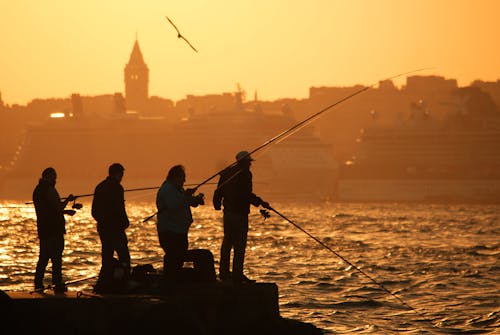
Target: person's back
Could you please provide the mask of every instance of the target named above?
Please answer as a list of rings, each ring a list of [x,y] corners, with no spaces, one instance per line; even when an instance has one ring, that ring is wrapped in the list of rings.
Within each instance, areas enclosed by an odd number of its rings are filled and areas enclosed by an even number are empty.
[[[33,192],[33,201],[37,218],[37,224],[38,236],[41,238],[49,237],[65,233],[65,220],[62,207],[61,206],[59,195],[52,182],[42,177]]]
[[[33,200],[37,217],[37,228],[40,245],[39,250],[39,255],[36,267],[34,280],[35,290],[44,290],[43,282],[45,271],[50,259],[52,263],[52,282],[55,293],[61,293],[66,291],[62,278],[62,255],[64,248],[65,220],[64,214],[74,215],[75,211],[64,209],[68,202],[74,200],[74,196],[71,194],[62,202],[57,191],[55,188],[57,176],[55,169],[51,168],[46,168],[43,172],[38,184],[33,191]]]
[[[248,230],[248,215],[250,212],[250,205],[267,207],[270,205],[252,192],[252,175],[250,171],[250,167],[253,160],[247,151],[241,151],[236,156],[237,164],[221,172],[217,188],[214,193],[213,198],[213,203],[214,209],[220,210],[223,205],[223,213],[224,235],[220,252],[220,262],[219,275],[221,280],[232,279],[234,283],[254,282],[243,275],[243,268]],[[234,249],[232,273],[229,271],[231,249]]]
[[[157,192],[156,201],[156,205],[158,210],[157,219],[157,229],[160,233],[168,230],[177,233],[187,233],[191,224],[193,221],[190,206],[186,202],[186,197],[183,189],[177,189],[173,182],[170,180],[165,180]]]
[[[108,177],[96,186],[92,203],[92,216],[97,222],[97,229],[101,243],[101,255],[102,265],[98,280],[94,288],[95,291],[100,293],[111,292],[115,292],[119,283],[114,280],[114,273],[117,268],[124,270],[124,275],[122,283],[128,279],[130,271],[130,254],[128,248],[128,239],[125,231],[129,224],[129,220],[125,209],[124,190],[120,183],[124,174],[124,167],[118,163],[114,163],[108,167]],[[118,262],[114,258],[115,251],[118,255]]]
[[[128,227],[129,223],[128,217],[124,205],[124,189],[118,180],[108,176],[107,178],[97,185],[94,192],[94,196],[92,204],[92,216],[97,222],[98,230],[115,231],[119,231]]]
[[[260,199],[253,193],[252,186],[252,174],[248,168],[243,168],[238,165],[230,168],[221,173],[221,177],[218,183],[218,187],[214,194],[214,203],[222,204],[224,212],[228,212],[244,214],[248,214],[250,211],[250,204],[258,204]]]
[[[157,229],[160,245],[164,251],[164,284],[170,284],[178,282],[180,279],[179,275],[182,268],[189,245],[188,240],[188,232],[193,220],[190,207],[195,207],[204,204],[203,194],[194,195],[195,189],[184,190],[183,188],[186,177],[185,168],[181,165],[174,165],[169,171],[166,179],[157,192],[156,203],[158,211],[157,214]]]

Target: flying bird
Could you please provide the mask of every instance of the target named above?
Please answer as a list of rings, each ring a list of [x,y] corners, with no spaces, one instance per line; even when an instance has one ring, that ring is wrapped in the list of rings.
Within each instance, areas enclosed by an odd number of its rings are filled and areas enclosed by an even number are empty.
[[[177,37],[182,39],[196,52],[198,52],[196,48],[194,48],[192,44],[183,36],[181,34],[179,30],[173,22],[166,16],[166,18],[175,29],[177,32]]]

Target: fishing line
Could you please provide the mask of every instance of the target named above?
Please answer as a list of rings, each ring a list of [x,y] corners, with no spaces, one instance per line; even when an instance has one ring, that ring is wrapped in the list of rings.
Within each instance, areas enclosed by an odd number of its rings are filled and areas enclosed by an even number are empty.
[[[143,199],[154,196],[155,192],[154,191],[156,190],[150,190],[147,192],[145,192],[137,194],[137,193],[133,195],[129,196],[127,196],[126,200],[128,201],[132,201],[138,200],[143,201]]]
[[[369,275],[337,252],[331,248],[323,242],[308,232],[300,226],[270,206],[267,208],[272,211],[303,232],[320,244],[322,246],[339,258],[362,274],[366,277],[371,281],[381,288],[387,293],[396,299],[402,304],[410,310],[414,312],[430,324],[434,328],[440,328],[434,325],[429,319],[419,312],[414,308],[397,295],[393,293],[382,284]]]
[[[272,144],[278,143],[289,137],[315,120],[332,108],[362,93],[367,90],[376,86],[381,81],[387,81],[406,75],[413,73],[432,69],[430,68],[422,68],[410,71],[409,71],[392,76],[374,83],[344,97],[332,104],[324,108],[277,135],[262,144],[251,151],[246,155],[239,159],[244,159]],[[193,188],[196,190],[207,183],[211,180],[219,175],[226,170],[237,165],[238,161],[234,161],[234,162],[209,177]],[[149,220],[158,213],[154,213],[143,220],[144,223]]]
[[[131,189],[125,189],[124,192],[144,191],[147,190],[155,190],[159,189],[159,185],[154,187],[135,188]],[[78,198],[93,196],[94,194],[95,193],[92,193],[88,194],[74,195],[75,200]],[[186,186],[195,186],[199,184],[186,184]],[[67,198],[68,197],[65,197],[61,198],[61,201],[65,201]],[[33,202],[26,202],[25,204],[30,205],[28,204],[33,204]],[[215,183],[208,183],[211,184],[217,184]]]
[[[241,169],[237,169],[237,171],[231,175],[229,175],[231,176],[224,181],[225,182],[220,183],[220,186],[218,183],[216,190],[221,188],[224,185],[230,181],[234,178],[242,171]],[[158,214],[159,210],[151,215],[142,220],[143,224],[144,223],[148,221]],[[230,169],[231,166],[227,168],[228,169]]]
[[[0,209],[19,209],[28,208],[33,209],[33,207],[31,206],[0,206]]]
[[[299,130],[303,128],[308,125],[329,110],[334,107],[362,93],[367,90],[376,86],[380,81],[374,83],[350,94],[310,116],[286,130],[270,139],[254,149],[247,154],[242,159],[246,158],[268,146],[271,144],[278,143],[282,141],[292,135]],[[382,80],[381,81],[386,81],[390,80],[406,75],[413,73],[431,69],[432,68],[422,68],[406,72],[395,75]],[[222,172],[228,168],[233,166],[237,164],[237,160],[230,165],[214,174],[198,185],[195,189],[200,187],[214,178]]]

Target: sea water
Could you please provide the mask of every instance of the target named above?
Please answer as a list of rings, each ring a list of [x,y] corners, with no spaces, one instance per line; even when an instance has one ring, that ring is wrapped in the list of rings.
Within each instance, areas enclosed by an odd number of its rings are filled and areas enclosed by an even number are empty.
[[[345,203],[297,204],[271,203],[282,216],[272,211],[270,218],[264,219],[254,207],[249,217],[250,227],[245,263],[246,275],[260,282],[275,282],[279,288],[280,313],[284,317],[311,323],[331,334],[427,334],[438,333],[461,334],[500,334],[500,205],[354,204]],[[17,202],[0,202],[0,290],[32,290],[34,273],[38,252],[35,211],[32,206]],[[63,275],[66,281],[91,277],[98,273],[100,266],[100,244],[95,222],[90,215],[90,203],[84,202],[84,207],[66,221],[67,230],[63,262]],[[127,201],[127,210],[131,223],[127,232],[133,265],[152,264],[157,269],[161,269],[162,252],[156,234],[155,219],[142,223],[143,219],[156,212],[153,202]],[[207,248],[214,254],[217,268],[222,237],[222,213],[207,205],[193,209],[194,222],[189,233],[190,248]],[[69,286],[69,290],[92,290],[93,278]],[[50,284],[50,262],[46,281]]]

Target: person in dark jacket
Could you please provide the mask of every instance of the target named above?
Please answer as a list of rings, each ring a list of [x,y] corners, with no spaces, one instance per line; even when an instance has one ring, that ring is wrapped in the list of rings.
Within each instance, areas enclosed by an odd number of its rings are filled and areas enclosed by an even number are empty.
[[[38,184],[33,191],[33,201],[35,208],[37,219],[37,231],[40,244],[38,261],[36,267],[34,282],[36,292],[44,290],[43,280],[46,268],[50,259],[52,264],[52,285],[56,293],[61,293],[67,291],[62,278],[62,256],[64,248],[65,221],[64,214],[74,215],[76,211],[64,209],[69,201],[75,200],[75,198],[71,193],[63,202],[55,188],[57,176],[55,169],[51,167],[44,170]]]
[[[173,283],[179,281],[179,273],[182,267],[188,251],[188,231],[193,221],[191,207],[197,207],[204,204],[203,194],[194,195],[196,189],[184,189],[184,185],[186,177],[185,168],[181,165],[174,165],[169,171],[166,179],[157,192],[156,203],[158,209],[157,218],[157,228],[160,245],[165,252],[164,261],[164,277],[166,282]]]
[[[216,210],[220,210],[223,205],[223,216],[224,234],[220,252],[220,259],[219,278],[224,281],[231,279],[235,283],[248,283],[255,282],[245,276],[243,272],[245,251],[247,242],[248,226],[248,215],[250,212],[250,205],[261,206],[265,208],[269,208],[269,204],[253,193],[252,186],[252,174],[250,170],[252,159],[247,151],[241,151],[236,156],[237,164],[228,168],[221,173],[217,188],[214,193],[213,198],[213,205]],[[232,275],[230,271],[230,257],[231,249],[234,249],[232,268]]]
[[[128,239],[125,231],[129,226],[129,220],[125,209],[124,190],[120,183],[124,174],[124,168],[120,163],[115,163],[109,166],[107,178],[96,186],[93,199],[91,212],[93,217],[97,222],[97,229],[101,243],[101,251],[102,265],[98,281],[99,289],[105,290],[112,287],[114,274],[117,265],[114,256],[115,250],[118,256],[119,267],[124,271],[123,276],[127,278],[130,273],[130,255],[128,247]]]

